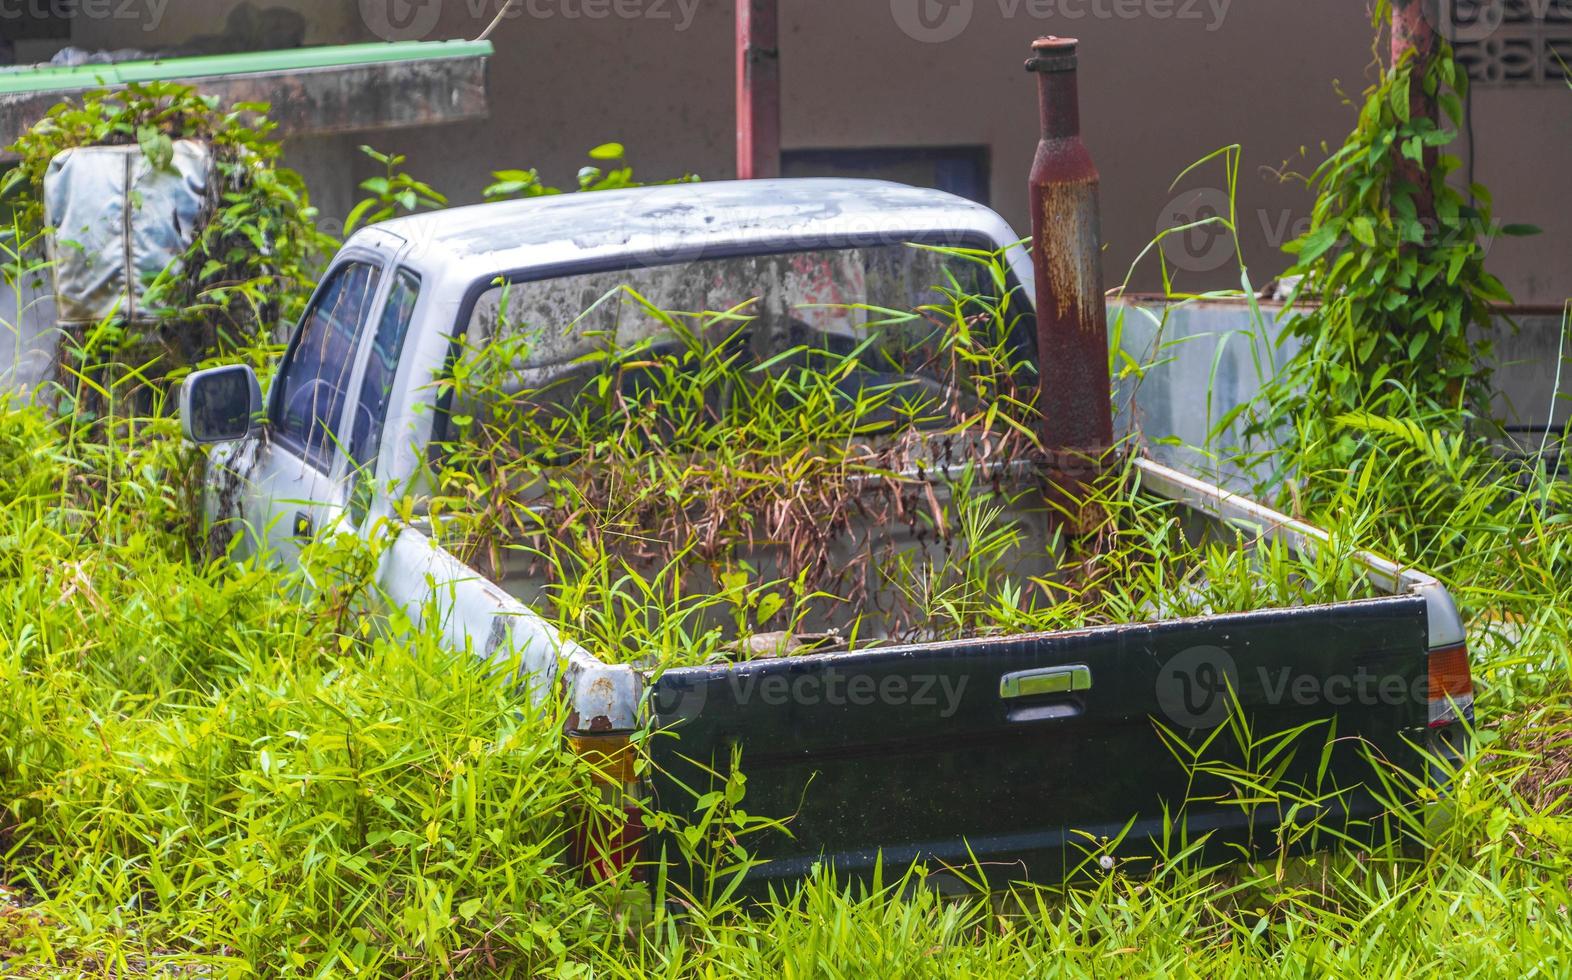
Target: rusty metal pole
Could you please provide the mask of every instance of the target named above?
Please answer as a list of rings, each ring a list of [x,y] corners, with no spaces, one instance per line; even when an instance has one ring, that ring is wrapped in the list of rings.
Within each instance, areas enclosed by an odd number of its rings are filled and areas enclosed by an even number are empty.
[[[1033,258],[1036,272],[1038,339],[1043,443],[1060,478],[1054,482],[1072,496],[1106,456],[1113,442],[1107,316],[1101,264],[1099,173],[1080,135],[1077,71],[1077,40],[1047,36],[1035,42],[1027,70],[1038,74],[1040,90],[1041,136],[1030,178]]]
[[[781,172],[781,111],[778,0],[736,0],[737,85],[737,169],[739,180],[778,177]]]
[[[1395,70],[1412,51],[1413,69],[1409,100],[1411,119],[1427,118],[1439,122],[1438,103],[1425,92],[1424,79],[1440,48],[1435,19],[1435,0],[1392,0],[1391,49],[1391,65]],[[1423,152],[1424,165],[1401,157],[1396,161],[1398,180],[1409,182],[1417,188],[1415,203],[1420,222],[1426,223],[1427,231],[1434,233],[1435,205],[1428,174],[1433,172],[1438,159],[1438,147],[1426,147]]]

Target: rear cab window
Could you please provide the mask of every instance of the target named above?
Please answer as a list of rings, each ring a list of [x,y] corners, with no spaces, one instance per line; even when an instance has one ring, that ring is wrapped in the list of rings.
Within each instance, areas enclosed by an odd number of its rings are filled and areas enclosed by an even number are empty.
[[[955,386],[954,324],[960,320],[997,335],[995,340],[1012,358],[1024,384],[1035,384],[1035,321],[1009,274],[979,251],[892,244],[741,256],[595,272],[543,280],[493,284],[481,293],[464,324],[441,438],[460,440],[465,425],[480,424],[504,404],[529,433],[521,451],[572,452],[569,439],[592,440],[597,433],[573,427],[599,418],[611,437],[630,407],[659,399],[663,380],[678,372],[712,372],[723,383],[690,385],[704,390],[703,398],[649,406],[666,414],[674,431],[700,418],[737,422],[758,409],[746,382],[750,376],[811,376],[824,379],[869,432],[943,428],[953,423],[956,411],[976,411],[979,403],[954,404]],[[792,397],[789,386],[765,386],[771,398]],[[976,307],[957,318],[953,306],[963,299]]]

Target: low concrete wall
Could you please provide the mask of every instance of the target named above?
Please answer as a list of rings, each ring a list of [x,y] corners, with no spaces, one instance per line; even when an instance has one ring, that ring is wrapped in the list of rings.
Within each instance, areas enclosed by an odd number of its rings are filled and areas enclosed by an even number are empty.
[[[31,392],[53,378],[53,366],[60,334],[57,329],[52,285],[45,276],[23,281],[19,289],[0,281],[0,392]]]
[[[1119,431],[1136,436],[1159,461],[1227,482],[1237,482],[1241,475],[1216,459],[1243,442],[1243,424],[1237,421],[1212,438],[1213,431],[1232,409],[1253,399],[1273,372],[1297,352],[1298,342],[1281,337],[1282,304],[1262,303],[1260,322],[1244,302],[1200,302],[1168,307],[1131,300],[1110,306],[1110,322],[1123,356],[1148,368],[1139,380],[1128,379],[1118,386],[1117,404]],[[1497,417],[1517,429],[1563,429],[1572,419],[1572,328],[1559,313],[1543,309],[1503,316],[1487,337],[1493,345]]]

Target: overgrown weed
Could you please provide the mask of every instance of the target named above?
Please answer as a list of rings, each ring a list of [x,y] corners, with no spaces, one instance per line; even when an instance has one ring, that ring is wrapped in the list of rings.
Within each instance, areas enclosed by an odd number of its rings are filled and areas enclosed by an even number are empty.
[[[1001,254],[906,246],[793,257],[793,265],[866,267],[870,282],[885,265],[904,270],[904,288],[931,300],[905,313],[884,305],[798,303],[763,258],[747,279],[723,261],[637,272],[643,293],[609,275],[559,284],[561,294],[591,296],[584,310],[562,310],[504,284],[448,375],[449,433],[435,448],[435,496],[426,507],[445,542],[524,600],[544,606],[562,629],[605,659],[659,668],[839,647],[1035,632],[1330,601],[1371,594],[1358,574],[1354,531],[1312,557],[1257,543],[1254,530],[1198,526],[1182,506],[1139,491],[1139,471],[1126,459],[1086,486],[1091,520],[1067,536],[1038,443],[1033,342]],[[681,297],[681,283],[760,284],[761,291],[724,310],[683,314],[659,307],[650,296]]]
[[[426,975],[834,973],[853,965],[912,975],[1072,972],[1439,972],[1561,962],[1572,857],[1557,768],[1538,753],[1563,743],[1568,689],[1567,488],[1464,445],[1456,452],[1410,429],[1353,418],[1381,465],[1319,476],[1305,511],[1348,542],[1387,550],[1446,576],[1474,620],[1482,690],[1479,754],[1453,776],[1449,819],[1416,854],[1341,846],[1313,858],[1219,869],[1199,866],[1182,834],[1150,873],[1096,870],[1074,885],[1018,889],[1007,902],[939,898],[930,871],[893,869],[884,883],[849,885],[828,871],[748,912],[729,899],[674,915],[622,880],[588,885],[569,864],[566,835],[598,795],[560,740],[560,719],[422,636],[362,626],[339,595],[307,592],[290,573],[200,561],[186,543],[179,486],[187,464],[169,419],[59,418],[16,405],[0,417],[0,534],[7,542],[0,588],[7,697],[0,709],[0,783],[5,790],[8,880],[38,903],[2,918],[7,971],[20,976],[121,975],[181,969],[211,975]],[[1259,548],[1242,574],[1233,542],[1220,544],[1190,568],[1168,562],[1174,532],[1157,503],[1146,518],[1110,513],[1111,550],[1138,556],[1101,580],[1109,615],[1148,618],[1239,600],[1191,593],[1192,574],[1269,594],[1263,601],[1350,588],[1336,547],[1311,565]],[[629,631],[610,583],[628,570],[606,563],[577,575],[608,631]],[[678,607],[659,649],[731,656]],[[306,568],[355,567],[359,542],[327,541],[306,550]],[[1316,788],[1266,787],[1260,806],[1314,803]],[[985,541],[997,500],[954,526],[955,533]],[[645,578],[620,585],[630,609],[662,590]],[[1394,809],[1423,794],[1391,786]],[[1143,607],[1156,595],[1175,607]]]
[[[594,885],[568,866],[566,835],[599,794],[560,740],[560,719],[423,635],[355,608],[365,581],[307,590],[310,570],[366,568],[364,542],[324,541],[305,549],[302,572],[205,561],[191,540],[192,463],[157,400],[121,398],[150,379],[104,376],[85,360],[54,401],[92,413],[56,415],[14,403],[0,414],[0,787],[7,802],[0,830],[12,903],[0,911],[0,963],[11,976],[248,975],[495,976],[1243,974],[1388,975],[1566,971],[1572,828],[1565,811],[1568,732],[1572,732],[1572,596],[1568,485],[1498,457],[1448,415],[1385,398],[1319,421],[1303,438],[1356,440],[1354,465],[1298,465],[1286,506],[1334,532],[1336,546],[1309,561],[1227,540],[1194,544],[1161,506],[1120,485],[1104,493],[1106,524],[1089,554],[1045,545],[1012,522],[1012,494],[974,492],[989,463],[1029,438],[1030,414],[955,411],[959,399],[901,406],[887,385],[854,386],[853,404],[938,416],[952,436],[966,431],[949,508],[915,492],[910,526],[960,545],[894,569],[912,587],[894,631],[1020,630],[1080,623],[1088,606],[1119,622],[1350,594],[1348,551],[1362,546],[1442,575],[1469,615],[1480,693],[1476,753],[1453,773],[1444,808],[1427,786],[1386,785],[1394,815],[1444,810],[1448,820],[1405,825],[1427,848],[1368,850],[1351,841],[1304,860],[1206,867],[1178,832],[1148,873],[1096,870],[1071,885],[1018,889],[1004,898],[940,897],[955,884],[919,867],[847,884],[828,869],[746,913],[724,893],[694,896],[680,915],[622,879]],[[902,456],[867,459],[850,451],[879,434],[845,426],[847,392],[812,380],[835,374],[827,358],[787,392],[742,372],[767,421],[735,444],[715,425],[704,392],[662,373],[696,365],[732,385],[740,367],[704,344],[648,357],[630,398],[620,385],[599,389],[617,411],[531,419],[617,474],[601,486],[571,478],[572,467],[519,452],[461,478],[455,465],[431,510],[480,561],[556,561],[553,614],[617,659],[674,662],[736,656],[729,643],[770,626],[799,630],[805,604],[827,601],[808,548],[795,576],[721,565],[715,590],[682,588],[683,570],[714,560],[700,531],[706,514],[768,513],[752,498],[706,496],[715,487],[794,487],[809,475],[835,484],[900,478]],[[1314,804],[1319,787],[1262,786],[1259,773],[1236,767],[1210,774],[1236,780],[1266,809]],[[574,547],[485,548],[488,541],[539,536],[543,514],[571,515],[587,498],[600,524],[545,523]],[[1010,575],[1004,558],[1030,543],[1073,576]],[[723,820],[695,832],[717,861],[746,861]],[[659,392],[694,408],[692,429],[638,413]],[[626,512],[605,505],[636,487],[680,490],[672,504],[651,493]],[[736,331],[750,311],[670,319]],[[502,444],[475,414],[465,444],[489,451]],[[1283,733],[1223,732],[1266,754]],[[730,781],[712,813],[724,819],[747,801]],[[939,323],[971,326],[964,289]],[[761,441],[776,454],[764,479],[749,444]],[[659,439],[688,451],[658,460],[643,450]],[[596,438],[573,425],[620,420]],[[665,508],[672,524],[645,523],[650,508]]]

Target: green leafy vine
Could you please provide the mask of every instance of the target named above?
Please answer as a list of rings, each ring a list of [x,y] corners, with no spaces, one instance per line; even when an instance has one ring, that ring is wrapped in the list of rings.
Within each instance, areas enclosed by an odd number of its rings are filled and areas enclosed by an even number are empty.
[[[1334,465],[1347,466],[1361,454],[1359,436],[1335,425],[1337,417],[1358,407],[1398,415],[1379,406],[1395,398],[1409,411],[1446,414],[1462,423],[1488,417],[1490,397],[1489,342],[1481,335],[1492,319],[1492,304],[1512,299],[1503,284],[1485,269],[1486,252],[1495,235],[1535,234],[1536,228],[1494,224],[1489,192],[1477,183],[1463,192],[1450,179],[1462,162],[1440,150],[1457,140],[1468,81],[1446,42],[1422,69],[1410,52],[1368,89],[1354,132],[1308,179],[1317,194],[1310,231],[1284,248],[1297,259],[1288,276],[1300,276],[1284,335],[1303,344],[1268,394],[1269,409],[1252,434],[1287,440],[1291,459],[1310,451],[1331,450]],[[1375,26],[1390,21],[1389,0],[1376,5]],[[1416,94],[1440,109],[1441,120],[1416,103]]]
[[[175,139],[196,139],[212,146],[216,179],[209,184],[208,216],[179,265],[151,283],[147,300],[169,329],[201,335],[197,347],[208,352],[248,350],[273,338],[298,315],[323,259],[337,247],[334,239],[320,230],[302,178],[280,164],[282,152],[265,104],[224,105],[188,86],[172,83],[133,84],[122,90],[87,92],[79,102],[60,103],[11,146],[21,162],[0,181],[0,198],[16,201],[18,227],[31,234],[44,229],[43,182],[51,161],[66,149],[96,145],[139,145],[153,167],[169,166]],[[110,328],[99,332],[102,344],[110,348],[139,339]]]

